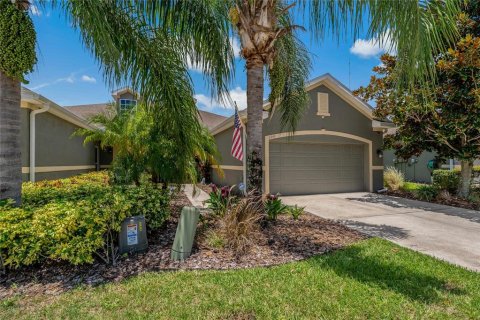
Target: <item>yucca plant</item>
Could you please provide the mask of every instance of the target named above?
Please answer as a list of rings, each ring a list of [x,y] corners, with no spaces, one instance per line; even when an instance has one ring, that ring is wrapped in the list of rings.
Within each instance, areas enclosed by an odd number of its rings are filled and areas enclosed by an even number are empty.
[[[293,206],[289,206],[288,209],[287,209],[290,214],[294,220],[298,220],[300,216],[304,214],[305,208],[306,207],[299,207],[297,204]]]
[[[288,208],[288,206],[284,204],[281,200],[278,195],[276,195],[268,194],[267,196],[266,194],[266,198],[264,201],[264,207],[266,215],[268,220],[272,220],[272,221],[277,219],[278,215],[282,214],[286,212]]]

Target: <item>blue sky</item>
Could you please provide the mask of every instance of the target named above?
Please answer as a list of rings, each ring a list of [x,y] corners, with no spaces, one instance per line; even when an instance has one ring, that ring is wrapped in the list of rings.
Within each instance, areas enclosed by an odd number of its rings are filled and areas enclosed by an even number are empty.
[[[63,106],[107,102],[112,101],[111,92],[116,88],[110,88],[105,85],[99,66],[89,51],[85,49],[80,39],[78,32],[74,30],[59,11],[48,9],[39,10],[34,7],[31,13],[37,31],[38,63],[34,72],[27,77],[30,82],[27,87],[41,94]],[[311,53],[313,67],[309,79],[313,78],[328,72],[353,90],[367,84],[372,73],[371,69],[379,63],[379,57],[385,50],[377,45],[374,40],[362,39],[362,35],[355,41],[350,35],[340,41],[327,37],[321,42],[313,40],[311,35],[308,31],[298,33]],[[230,115],[234,112],[230,106],[223,106],[211,99],[201,74],[195,70],[191,70],[191,74],[195,88],[195,95],[200,109],[224,115]],[[243,61],[239,56],[236,60],[235,78],[230,87],[232,97],[238,103],[241,108],[246,106],[246,76]],[[231,40],[235,47],[239,47],[238,39]],[[296,24],[303,24],[301,19],[297,19]],[[269,92],[267,87],[265,95]]]

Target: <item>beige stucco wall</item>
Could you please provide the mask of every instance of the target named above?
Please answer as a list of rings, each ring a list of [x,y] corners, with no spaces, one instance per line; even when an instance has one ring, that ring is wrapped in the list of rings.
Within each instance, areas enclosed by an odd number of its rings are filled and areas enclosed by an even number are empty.
[[[95,150],[94,145],[90,143],[83,145],[84,137],[72,136],[73,132],[79,127],[48,112],[36,115],[36,167],[53,167],[47,170],[55,170],[55,167],[65,167],[70,166],[74,167],[95,166]],[[21,135],[22,157],[22,167],[28,168],[30,163],[29,146],[29,119],[30,109],[22,109],[21,115],[22,127]],[[67,177],[77,174],[95,170],[91,169],[61,170],[49,172],[36,172],[36,180],[53,179]],[[23,181],[28,181],[29,177],[29,173],[22,173]]]

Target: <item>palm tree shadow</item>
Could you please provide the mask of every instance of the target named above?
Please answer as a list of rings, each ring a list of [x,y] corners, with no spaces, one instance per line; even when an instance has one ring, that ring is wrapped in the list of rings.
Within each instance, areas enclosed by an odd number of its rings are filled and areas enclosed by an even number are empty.
[[[466,291],[451,283],[415,269],[406,267],[394,261],[387,261],[378,257],[372,257],[365,254],[364,249],[356,247],[348,247],[333,254],[320,257],[309,260],[313,267],[331,269],[338,275],[345,278],[352,278],[369,286],[382,288],[402,295],[411,300],[429,304],[440,301],[440,293],[446,293],[458,295],[464,295]]]

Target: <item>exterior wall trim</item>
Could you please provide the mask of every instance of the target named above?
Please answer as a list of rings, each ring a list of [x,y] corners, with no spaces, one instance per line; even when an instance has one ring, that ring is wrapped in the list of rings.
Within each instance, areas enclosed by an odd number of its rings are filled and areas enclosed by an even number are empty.
[[[212,167],[215,168],[219,168],[223,170],[230,170],[243,171],[243,166],[226,165],[216,165]]]
[[[91,169],[95,169],[97,167],[94,165],[85,165],[81,166],[49,166],[35,167],[35,172],[38,173],[58,172],[65,171],[87,170]],[[22,167],[22,173],[27,174],[25,173],[30,173],[30,168],[28,167]]]
[[[368,148],[368,172],[369,172],[367,185],[368,185],[369,192],[373,192],[373,184],[372,145],[372,141],[365,138],[350,134],[342,132],[325,130],[303,130],[305,131],[286,132],[265,136],[264,153],[265,151],[265,168],[264,172],[265,182],[265,193],[270,193],[270,166],[269,162],[270,158],[269,148],[270,146],[270,141],[273,140],[289,136],[323,135],[337,136],[359,141],[367,144]]]

